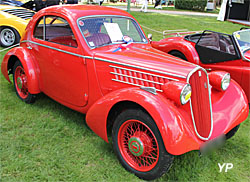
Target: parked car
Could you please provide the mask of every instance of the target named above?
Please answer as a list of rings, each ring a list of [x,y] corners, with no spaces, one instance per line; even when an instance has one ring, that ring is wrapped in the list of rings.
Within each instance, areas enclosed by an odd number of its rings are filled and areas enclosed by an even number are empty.
[[[32,10],[34,10],[34,1],[30,0],[0,0],[0,5],[7,5],[21,7]]]
[[[35,13],[32,11],[21,7],[17,7],[5,5],[0,5],[0,46],[4,47],[8,47],[13,45],[19,43],[21,36],[22,36],[29,21]]]
[[[63,0],[62,1],[58,0],[0,0],[0,5],[7,5],[21,7],[35,11],[38,11],[44,8],[54,5],[59,5],[61,1],[61,3],[74,4],[78,3],[78,0],[71,0],[67,1]]]
[[[247,118],[249,111],[246,97],[242,89],[234,80],[230,80],[230,74],[221,71],[208,73],[202,67],[175,58],[151,47],[149,42],[137,21],[128,13],[122,10],[107,7],[86,5],[76,6],[53,6],[42,10],[35,14],[29,24],[19,47],[13,48],[5,55],[1,67],[4,77],[10,82],[9,74],[13,74],[14,87],[17,95],[21,100],[30,103],[34,102],[37,94],[42,92],[62,104],[86,115],[86,123],[101,138],[108,142],[108,130],[112,129],[112,142],[114,150],[121,164],[129,171],[144,179],[150,180],[158,178],[168,170],[172,163],[174,155],[180,155],[193,150],[204,150],[213,143],[222,142],[224,137],[229,138],[233,136],[240,124]]]
[[[250,37],[250,29],[244,29],[235,32],[231,35],[212,31],[207,31],[207,30],[202,33],[197,33],[189,35],[178,37],[171,37],[158,41],[152,41],[151,43],[152,47],[180,58],[203,67],[208,71],[221,70],[225,71],[230,73],[233,79],[239,83],[245,92],[248,98],[248,102],[250,103]]]

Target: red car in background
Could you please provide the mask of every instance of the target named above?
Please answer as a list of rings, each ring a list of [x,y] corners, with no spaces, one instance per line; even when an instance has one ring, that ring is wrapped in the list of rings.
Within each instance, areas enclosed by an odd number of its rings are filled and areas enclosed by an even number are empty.
[[[108,130],[112,130],[112,142],[115,153],[123,166],[129,171],[144,179],[150,180],[158,178],[166,172],[172,164],[174,156],[183,154],[192,150],[199,150],[203,151],[212,144],[220,142],[233,136],[242,122],[248,117],[249,110],[246,96],[241,88],[235,81],[231,81],[229,73],[220,71],[207,73],[202,67],[175,58],[170,55],[157,50],[153,48],[136,20],[128,13],[118,9],[99,6],[53,6],[42,10],[35,14],[27,26],[26,32],[18,47],[13,48],[5,55],[1,67],[2,72],[6,79],[10,82],[9,74],[13,74],[14,87],[17,95],[23,102],[30,103],[35,101],[36,95],[42,92],[61,104],[86,115],[86,123],[101,138],[108,142]]]
[[[158,41],[152,41],[151,43],[152,47],[180,58],[192,63],[199,65],[209,71],[221,70],[229,72],[232,78],[239,83],[245,92],[248,98],[248,102],[250,103],[250,29],[242,29],[242,30],[235,32],[231,35],[226,34],[207,30],[202,33],[198,33],[184,36],[180,37],[171,37]]]

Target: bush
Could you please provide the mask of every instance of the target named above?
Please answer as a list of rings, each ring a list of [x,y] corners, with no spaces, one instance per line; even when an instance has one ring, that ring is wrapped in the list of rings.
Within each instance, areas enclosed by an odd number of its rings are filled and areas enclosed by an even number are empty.
[[[175,8],[178,9],[196,10],[197,11],[204,11],[207,4],[207,0],[175,0]]]

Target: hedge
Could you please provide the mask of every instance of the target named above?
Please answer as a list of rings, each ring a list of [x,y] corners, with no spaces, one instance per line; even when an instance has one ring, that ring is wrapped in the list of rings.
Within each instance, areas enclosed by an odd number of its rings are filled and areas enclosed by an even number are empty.
[[[194,10],[197,11],[204,11],[207,4],[207,0],[175,0],[175,8],[178,9]]]

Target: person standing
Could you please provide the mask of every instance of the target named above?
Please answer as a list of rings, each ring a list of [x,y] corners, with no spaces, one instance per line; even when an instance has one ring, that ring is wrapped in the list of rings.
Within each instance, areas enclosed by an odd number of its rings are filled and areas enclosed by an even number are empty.
[[[148,0],[144,0],[143,4],[140,11],[143,11],[143,8],[145,13],[147,12]]]

